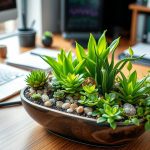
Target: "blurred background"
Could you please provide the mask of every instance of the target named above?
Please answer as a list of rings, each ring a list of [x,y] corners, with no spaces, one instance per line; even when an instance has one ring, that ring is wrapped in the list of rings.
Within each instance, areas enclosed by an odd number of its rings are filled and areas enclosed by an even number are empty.
[[[119,36],[130,40],[132,33],[135,36],[132,40],[131,45],[135,44],[135,41],[138,42],[150,43],[150,8],[150,0],[115,0],[115,2],[110,0],[0,0],[0,39],[14,34],[19,28],[23,28],[25,22],[27,27],[30,28],[34,22],[34,27],[40,37],[46,31],[50,31],[54,33],[58,33],[62,35],[66,39],[71,39],[83,41],[86,41],[89,36],[89,32],[95,34],[95,37],[99,37],[102,32],[107,29],[108,31],[106,35],[114,39]],[[136,20],[132,12],[134,9],[135,11],[142,6],[142,11],[139,10]],[[133,9],[129,9],[129,6],[134,3],[137,7]],[[134,21],[136,25],[135,27],[130,24]],[[147,9],[146,11],[143,9]]]

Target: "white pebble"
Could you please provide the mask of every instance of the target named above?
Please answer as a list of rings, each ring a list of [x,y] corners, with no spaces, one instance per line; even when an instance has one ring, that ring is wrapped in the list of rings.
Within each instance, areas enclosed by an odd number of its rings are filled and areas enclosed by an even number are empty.
[[[49,99],[48,95],[44,94],[42,96],[42,101],[44,102],[49,101]]]
[[[64,103],[62,106],[63,109],[67,109],[70,108],[70,103]]]
[[[85,107],[84,110],[84,111],[87,115],[89,112],[92,112],[92,108],[88,107]]]
[[[70,105],[70,108],[74,110],[79,106],[75,103],[74,103]]]
[[[45,101],[44,103],[44,107],[45,106],[49,107],[53,105],[52,104],[50,101]]]
[[[74,109],[70,108],[68,109],[67,110],[68,114],[69,113],[73,112],[73,110]]]
[[[92,115],[92,112],[88,112],[87,115],[90,116]]]
[[[54,104],[55,103],[55,99],[53,98],[48,101],[52,102]]]
[[[61,108],[63,104],[63,102],[61,101],[57,101],[56,103],[56,107]]]
[[[30,94],[34,94],[35,92],[36,91],[32,88],[29,89]]]
[[[76,112],[78,113],[82,113],[84,110],[83,106],[80,106],[76,108]]]

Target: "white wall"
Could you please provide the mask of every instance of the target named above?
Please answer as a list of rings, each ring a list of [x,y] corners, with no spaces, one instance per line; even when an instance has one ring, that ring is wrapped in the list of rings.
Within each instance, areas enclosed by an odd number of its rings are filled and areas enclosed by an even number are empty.
[[[60,30],[60,0],[27,0],[28,7],[27,10],[27,19],[28,25],[29,27],[34,19],[36,21],[35,25],[35,29],[36,29],[38,34],[41,36],[43,33],[43,32],[48,30],[54,32],[59,32]],[[18,7],[19,13],[18,15],[19,19],[18,21],[19,27],[22,27],[21,18],[21,0],[18,0]]]

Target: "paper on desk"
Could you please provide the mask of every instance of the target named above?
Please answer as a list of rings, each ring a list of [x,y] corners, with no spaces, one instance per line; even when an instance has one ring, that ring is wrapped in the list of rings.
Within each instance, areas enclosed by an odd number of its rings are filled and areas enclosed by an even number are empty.
[[[44,61],[43,60],[39,55],[46,55],[50,56],[54,58],[57,58],[58,53],[60,53],[60,51],[56,50],[41,48],[36,48],[32,50],[24,53],[20,55],[19,55],[16,57],[7,59],[6,62],[7,64],[11,65],[25,69],[31,70],[35,69],[39,69],[46,70],[50,69],[50,66]]]
[[[132,47],[132,48],[134,52],[134,56],[137,57],[144,55],[144,57],[142,58],[150,60],[150,44],[140,43],[139,43],[133,46]],[[128,55],[129,53],[127,49],[125,52],[124,50],[124,54]]]

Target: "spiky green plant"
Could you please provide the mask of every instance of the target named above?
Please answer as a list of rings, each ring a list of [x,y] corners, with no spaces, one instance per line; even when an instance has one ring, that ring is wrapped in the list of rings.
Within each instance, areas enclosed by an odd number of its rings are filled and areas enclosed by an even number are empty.
[[[63,76],[61,80],[59,81],[62,86],[63,89],[64,87],[65,91],[65,92],[70,93],[74,93],[78,91],[80,91],[80,87],[83,82],[84,79],[82,73],[81,75],[77,74],[77,75],[69,73],[67,76]]]
[[[29,74],[25,80],[28,86],[33,87],[31,88],[39,89],[43,88],[45,84],[46,84],[48,80],[48,76],[44,71],[40,70],[35,70],[33,71]]]
[[[96,41],[92,34],[90,34],[90,36],[88,44],[88,53],[86,54],[83,47],[77,43],[76,44],[76,49],[77,59],[80,63],[81,62],[86,59],[86,66],[85,64],[86,74],[87,72],[88,76],[93,77],[96,81],[99,92],[103,94],[110,92],[112,89],[114,84],[115,78],[117,75],[123,68],[128,61],[133,61],[141,58],[141,57],[134,59],[136,58],[132,58],[132,55],[134,55],[130,53],[131,56],[122,60],[118,61],[115,65],[114,61],[114,57],[116,49],[119,43],[120,38],[119,38],[115,40],[108,46],[106,41],[106,37],[105,35],[106,31],[104,31],[97,44]],[[111,52],[112,54],[110,61],[109,63],[109,56]],[[130,47],[129,50],[131,49]]]
[[[58,81],[60,80],[61,81],[63,77],[68,75],[69,73],[72,74],[76,74],[74,75],[81,74],[85,74],[84,68],[85,62],[85,60],[83,60],[79,62],[78,63],[77,59],[73,59],[72,53],[71,50],[68,54],[63,50],[61,50],[61,52],[62,53],[58,54],[58,57],[56,61],[54,58],[53,58],[49,56],[43,56],[42,59],[50,65],[53,70],[53,72]]]
[[[121,77],[119,77],[120,86],[118,86],[118,88],[120,92],[121,93],[118,93],[119,96],[122,100],[123,101],[133,104],[136,104],[137,102],[137,100],[139,100],[145,97],[145,94],[149,92],[150,91],[150,87],[145,87],[144,84],[146,80],[146,78],[141,79],[143,80],[138,80],[137,77],[137,72],[136,71],[132,72],[129,76],[130,77],[125,77],[125,76],[121,71]]]

